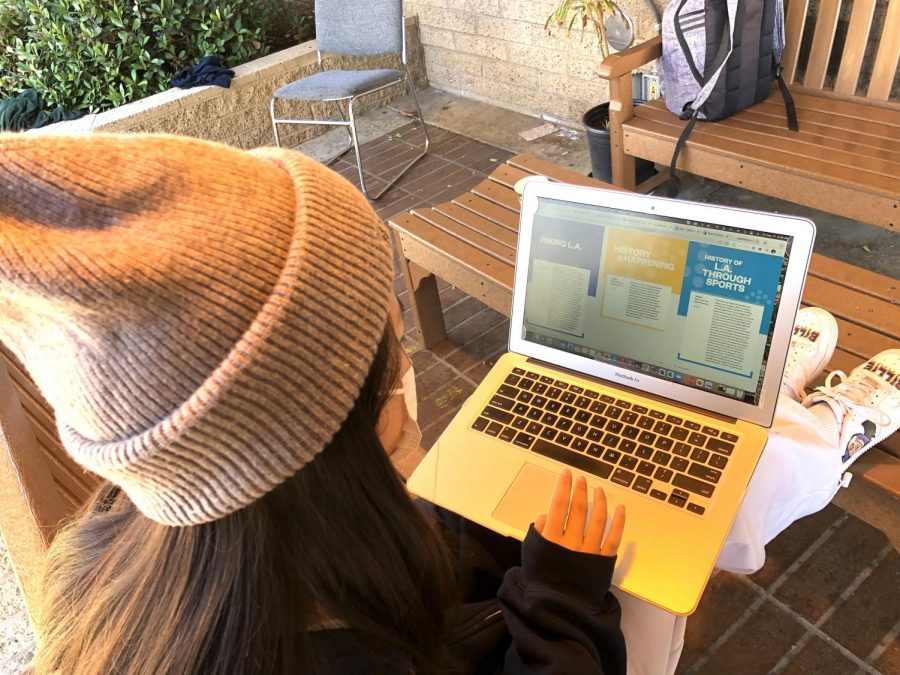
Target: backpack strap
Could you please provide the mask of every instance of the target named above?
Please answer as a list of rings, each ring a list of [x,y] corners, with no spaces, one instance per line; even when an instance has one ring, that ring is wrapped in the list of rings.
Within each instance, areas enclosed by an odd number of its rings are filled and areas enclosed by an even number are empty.
[[[779,86],[785,105],[788,126],[791,131],[799,131],[795,104],[792,96],[782,76],[781,58],[785,44],[784,5],[784,0],[775,0],[775,18],[773,40],[773,52],[775,64],[774,74]]]
[[[788,126],[789,130],[796,132],[799,131],[795,102],[785,82],[782,77],[782,68],[780,62],[775,63],[775,77],[778,83],[785,105]]]
[[[680,135],[676,143],[669,169],[669,178],[667,184],[666,193],[668,197],[672,198],[676,197],[680,190],[680,186],[677,178],[676,169],[677,160],[689,137],[699,116],[699,112],[695,110],[691,112],[690,109],[682,114],[681,118],[684,119],[686,114],[691,113],[687,123]]]

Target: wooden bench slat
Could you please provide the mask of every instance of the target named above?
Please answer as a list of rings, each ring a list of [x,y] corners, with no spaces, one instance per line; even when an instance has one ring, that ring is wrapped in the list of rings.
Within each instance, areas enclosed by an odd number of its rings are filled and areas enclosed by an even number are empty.
[[[502,225],[517,232],[519,223],[519,216],[517,212],[498,205],[470,192],[468,192],[452,200],[452,203],[478,214],[494,222]]]
[[[805,125],[797,132],[791,131],[782,125],[761,124],[743,115],[738,115],[716,122],[723,127],[769,136],[784,144],[797,144],[797,151],[804,153],[812,147],[828,153],[838,152],[843,161],[853,163],[862,162],[868,167],[872,161],[883,162],[879,167],[882,174],[892,166],[900,165],[900,142],[896,143],[899,149],[893,150],[884,147],[876,140],[871,141],[872,145],[864,145],[852,140],[833,136],[828,128],[818,126],[818,132],[809,125]]]
[[[805,88],[792,93],[795,103],[799,109],[817,111],[835,115],[839,115],[855,119],[859,117],[862,108],[865,112],[866,119],[895,128],[900,128],[900,114],[894,109],[887,107],[866,105],[860,97],[848,100],[822,95],[818,93],[806,93]],[[777,103],[780,99],[781,95],[777,89],[773,88],[772,100]]]
[[[835,93],[846,95],[855,95],[860,72],[867,44],[877,0],[853,0],[853,6],[850,21],[840,65],[834,88]]]
[[[862,152],[872,153],[873,156],[881,156],[889,159],[900,152],[900,138],[887,138],[821,124],[804,119],[799,133],[811,133],[860,146]],[[787,129],[783,109],[779,110],[775,107],[771,108],[759,105],[744,110],[729,118],[720,121],[715,124],[724,124],[733,120],[740,120],[777,129]],[[891,154],[885,155],[882,150]]]
[[[867,94],[869,98],[885,101],[889,99],[894,78],[900,58],[900,0],[891,0],[888,7]]]
[[[823,87],[834,39],[841,4],[841,0],[820,0],[817,12],[817,18],[806,72],[804,78],[804,86],[819,89]]]
[[[713,124],[727,127],[727,141],[746,143],[768,151],[781,151],[803,159],[816,159],[841,168],[852,167],[857,171],[869,174],[879,174],[894,182],[900,193],[900,163],[878,158],[869,158],[864,162],[860,162],[860,155],[841,150],[830,143],[827,138],[817,137],[799,132],[792,132],[786,128],[762,127],[753,128],[751,123],[743,122],[740,117],[734,117]],[[670,112],[653,108],[640,115],[641,119],[654,120],[664,124],[674,121]],[[691,139],[698,131],[715,133],[715,128],[711,129],[703,125],[695,127]]]
[[[69,495],[80,503],[84,502],[100,482],[99,478],[80,469],[71,458],[64,454],[60,456],[59,449],[48,448],[41,444],[53,478],[56,484]]]
[[[809,274],[864,293],[896,305],[900,303],[900,282],[889,277],[875,273],[869,270],[818,254],[813,253],[809,268]]]
[[[489,177],[490,180],[508,188],[513,189],[516,182],[523,178],[533,176],[534,174],[508,164],[504,164],[496,169]]]
[[[900,193],[900,179],[867,172],[856,168],[814,159],[808,159],[795,154],[776,150],[722,136],[713,129],[705,130],[703,125],[698,125],[694,130],[687,144],[688,152],[692,146],[700,146],[721,154],[767,166],[787,169],[794,173],[847,186],[867,192],[876,192],[892,198]],[[674,143],[685,123],[676,118],[666,121],[648,119],[645,113],[622,126],[627,132],[654,135],[659,138],[670,139]]]
[[[807,15],[807,0],[794,0],[787,4],[785,15],[785,47],[782,55],[783,79],[789,84],[795,81],[800,45],[805,26]]]
[[[716,123],[726,127],[740,128],[781,138],[789,141],[793,140],[799,143],[809,143],[848,153],[854,157],[862,157],[866,163],[872,158],[889,162],[900,162],[900,129],[898,129],[898,140],[892,141],[851,131],[841,130],[816,124],[804,123],[800,130],[795,132],[778,123],[772,124],[772,117],[750,114],[746,115],[740,114]]]
[[[436,207],[432,209],[414,209],[413,213],[423,219],[433,223],[449,232],[457,232],[460,239],[468,239],[473,245],[481,247],[485,250],[494,251],[504,260],[509,259],[515,260],[516,242],[518,238],[515,232],[511,232],[507,229],[458,206],[448,203]],[[452,221],[453,225],[445,221]]]
[[[823,110],[824,106],[813,108],[801,108],[797,110],[799,126],[809,123],[820,124],[824,126],[872,136],[878,139],[897,139],[896,126],[871,119],[868,115],[869,106],[860,105],[856,117],[845,114],[837,114],[833,111]],[[756,110],[778,116],[786,127],[784,108],[783,104],[774,95],[746,110]],[[880,108],[889,112],[895,112],[887,108]],[[640,110],[643,106],[635,109]]]
[[[394,217],[391,222],[402,236],[412,237],[427,248],[433,250],[442,258],[451,258],[454,265],[464,268],[480,277],[497,282],[511,293],[514,275],[513,267],[469,245],[457,238],[438,229],[416,216],[409,214]],[[442,276],[447,282],[454,283],[452,275]]]
[[[447,202],[434,207],[435,210],[469,228],[476,229],[502,244],[514,249],[517,245],[517,230],[488,219],[475,212],[464,208],[453,202]]]
[[[473,193],[517,213],[519,209],[519,198],[513,190],[490,180],[484,180],[472,189]]]
[[[807,109],[798,111],[798,119],[802,131],[816,133],[826,137],[849,141],[866,146],[866,150],[884,148],[893,152],[900,152],[900,134],[895,127],[890,124],[878,122],[870,122],[842,114],[822,110]],[[786,115],[779,94],[723,120],[704,125],[711,128],[727,124],[733,120],[743,120],[787,131]],[[638,118],[667,112],[668,119],[674,122],[684,124],[668,111],[662,101],[654,101],[635,109],[641,111],[634,116]],[[856,115],[867,115],[868,108],[860,106]],[[900,112],[888,111],[893,116],[900,120]]]
[[[868,295],[829,283],[817,277],[808,276],[804,288],[803,300],[813,305],[823,307],[836,316],[871,328],[888,336],[894,337],[900,334],[900,314],[896,306]],[[872,323],[877,317],[877,324]]]
[[[445,215],[434,209],[424,209],[422,210],[413,210],[412,213],[431,225],[469,245],[474,246],[486,254],[491,256],[504,263],[514,265],[515,261],[515,249],[502,243],[491,237],[465,225]]]

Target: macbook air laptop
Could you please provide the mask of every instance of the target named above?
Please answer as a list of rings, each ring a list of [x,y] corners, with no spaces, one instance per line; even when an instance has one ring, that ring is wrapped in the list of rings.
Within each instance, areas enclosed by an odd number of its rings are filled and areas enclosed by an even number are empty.
[[[522,539],[537,516],[545,511],[558,476],[566,467],[604,489],[611,505],[626,504],[626,525],[613,582],[623,590],[681,616],[694,611],[741,502],[772,423],[793,324],[803,288],[815,232],[813,222],[800,218],[553,183],[528,183],[523,194],[517,252],[508,352],[497,361],[408,481],[409,491],[501,534]]]

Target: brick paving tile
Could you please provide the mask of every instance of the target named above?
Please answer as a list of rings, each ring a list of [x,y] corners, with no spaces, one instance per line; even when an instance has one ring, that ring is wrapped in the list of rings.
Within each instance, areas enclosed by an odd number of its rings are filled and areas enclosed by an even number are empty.
[[[701,599],[698,609],[687,621],[684,647],[677,672],[684,672],[702,656],[707,650],[745,611],[758,597],[751,587],[739,581],[736,575],[725,572],[719,572],[713,576]]]
[[[489,157],[475,161],[469,167],[473,169],[488,174],[490,173],[506,160],[515,154],[501,149],[496,149],[494,153],[491,153]]]
[[[770,671],[805,632],[805,628],[789,615],[771,602],[766,600],[754,613],[697,672],[703,675],[720,675],[738,672],[742,675],[761,675]]]
[[[483,305],[481,310],[470,318],[454,326],[448,326],[448,339],[454,346],[459,347],[464,346],[482,334],[495,327],[500,323],[507,320],[500,313]]]
[[[464,296],[449,307],[445,308],[444,315],[445,325],[449,327],[455,326],[471,318],[486,307],[482,303],[469,296]]]
[[[873,665],[878,671],[887,675],[900,673],[900,644],[895,640],[890,643],[882,654],[875,661]]]
[[[368,170],[373,173],[387,176],[397,172],[401,168],[415,157],[421,153],[421,148],[398,143],[392,150],[381,155],[377,159],[368,162],[364,160],[364,164]]]
[[[366,153],[368,151],[373,151],[383,146],[394,142],[394,135],[399,132],[401,132],[406,127],[401,127],[390,134],[384,135],[366,142],[360,145],[360,149],[362,153]]]
[[[404,186],[405,190],[411,194],[419,195],[427,199],[430,205],[446,201],[466,191],[462,183],[471,179],[473,172],[469,169],[448,162],[445,169],[437,171],[414,183]],[[484,180],[484,175],[473,173],[479,180]],[[453,192],[448,196],[443,196],[449,192]]]
[[[384,221],[386,221],[401,213],[408,211],[418,206],[424,202],[421,198],[398,190],[403,196],[396,201],[380,207],[376,210],[376,214]]]
[[[441,176],[435,181],[435,185],[440,189],[434,189],[429,198],[429,203],[433,205],[452,200],[469,190],[481,182],[486,180],[486,176],[467,167],[459,167],[455,172],[446,177]]]
[[[408,354],[413,368],[417,375],[424,373],[436,364],[440,363],[433,353],[424,349],[419,348]],[[417,378],[417,390],[419,389],[418,380]]]
[[[396,186],[409,191],[421,186],[422,182],[432,182],[439,176],[456,168],[453,164],[442,158],[436,155],[429,153],[412,167],[398,182]]]
[[[900,553],[892,549],[871,574],[822,626],[822,630],[833,637],[858,657],[865,659],[894,626],[900,616]]]
[[[452,420],[462,406],[461,402],[432,422],[432,423],[422,430],[422,448],[431,448]]]
[[[442,156],[465,143],[468,139],[465,137],[449,132],[430,146],[429,152],[433,152],[437,155]]]
[[[387,220],[399,211],[394,212],[394,209],[405,210],[402,206],[398,207],[397,204],[410,203],[411,198],[415,200],[415,204],[423,201],[418,197],[414,197],[407,192],[393,185],[379,200],[370,203],[379,214],[384,213],[391,213],[387,218],[382,216],[382,220]]]
[[[417,385],[418,398],[423,401],[439,390],[453,379],[457,378],[459,374],[445,363],[437,359],[432,366],[421,373],[417,373],[416,381]],[[433,420],[420,420],[420,426],[425,426]]]
[[[405,294],[405,283],[401,276],[400,278],[395,278],[393,282],[393,290],[395,295],[400,296],[401,294]]]
[[[806,551],[811,544],[817,540],[828,527],[835,524],[845,513],[836,506],[829,504],[826,508],[819,512],[797,521],[766,546],[766,562],[762,569],[749,577],[754,583],[764,588],[769,588],[772,584],[800,555]]]
[[[815,636],[796,653],[792,655],[791,659],[785,668],[779,672],[783,675],[845,675],[856,672],[858,666],[839,651],[821,639]]]
[[[469,166],[468,158],[474,155],[477,159],[485,150],[485,148],[491,148],[492,146],[476,141],[471,140],[463,144],[444,154],[445,158],[463,165]]]
[[[427,428],[433,421],[459,407],[474,391],[474,387],[464,379],[457,377],[438,388],[432,389],[423,399],[421,394],[418,403],[418,416],[421,427]],[[420,389],[417,380],[417,388],[424,393],[428,391],[423,385]],[[439,366],[435,366],[432,370],[436,370]]]
[[[836,530],[830,539],[808,560],[776,591],[775,595],[800,614],[811,621],[816,622],[885,546],[886,538],[883,533],[852,516],[848,517]]]
[[[499,354],[506,350],[505,345],[502,350],[488,359],[480,362],[469,368],[465,371],[465,375],[475,382],[480,383],[487,375],[499,356]]]
[[[485,333],[467,342],[457,351],[447,356],[446,361],[464,373],[487,358],[494,355],[508,344],[509,326],[505,318],[502,323],[498,324]]]
[[[481,166],[485,160],[495,159],[499,159],[498,152],[504,161],[513,154],[491,145],[483,144],[479,144],[481,145],[463,158],[456,160],[460,163],[474,169],[479,170],[476,165]],[[497,162],[489,162],[487,170],[481,169],[482,172],[489,173],[495,168]]]

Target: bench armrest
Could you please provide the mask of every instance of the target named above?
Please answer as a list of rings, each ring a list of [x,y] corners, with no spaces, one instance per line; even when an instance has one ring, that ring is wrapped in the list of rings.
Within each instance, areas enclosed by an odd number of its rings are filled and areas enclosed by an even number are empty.
[[[602,62],[599,68],[599,76],[604,79],[611,80],[630,73],[637,68],[661,57],[661,36],[656,36],[640,44],[609,56]]]

